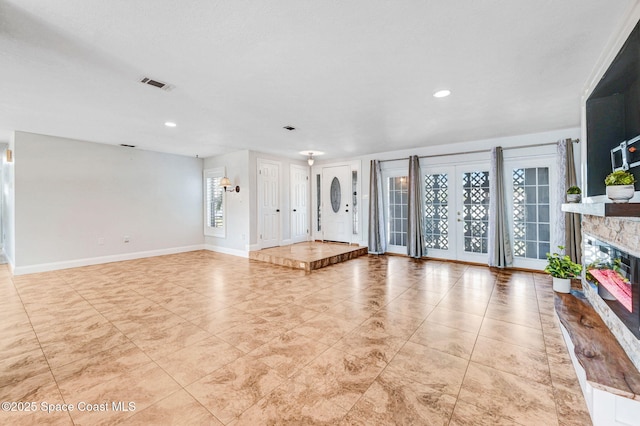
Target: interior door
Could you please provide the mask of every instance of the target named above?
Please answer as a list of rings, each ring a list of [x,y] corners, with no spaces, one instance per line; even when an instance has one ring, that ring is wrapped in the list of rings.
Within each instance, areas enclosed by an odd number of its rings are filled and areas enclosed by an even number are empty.
[[[309,233],[309,226],[308,222],[309,212],[308,202],[309,198],[309,168],[296,165],[290,165],[290,186],[291,192],[290,196],[291,204],[291,238],[294,243],[307,241]]]
[[[258,159],[258,207],[259,229],[260,244],[261,248],[265,248],[278,246],[280,242],[280,225],[281,221],[280,204],[280,163]]]
[[[350,166],[334,166],[323,168],[322,175],[322,231],[324,240],[351,243],[352,231],[350,210],[351,198],[351,170]]]

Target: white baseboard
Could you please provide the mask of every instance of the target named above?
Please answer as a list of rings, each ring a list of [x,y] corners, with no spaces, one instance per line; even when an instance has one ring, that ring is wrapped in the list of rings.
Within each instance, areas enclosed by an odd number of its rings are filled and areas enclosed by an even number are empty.
[[[13,275],[21,275],[58,270],[85,266],[108,263],[159,256],[194,251],[206,249],[202,243],[198,245],[187,246],[171,248],[113,255],[64,261],[16,267],[10,263]]]
[[[259,251],[261,248],[260,244],[253,244],[251,245],[247,245],[246,244],[245,249],[247,252],[254,251]]]
[[[282,240],[279,245],[281,246],[285,246],[293,244],[293,240],[289,239],[284,239],[286,240]]]
[[[248,258],[249,256],[247,251],[222,247],[206,244],[204,248],[207,250],[225,254],[241,257]]]

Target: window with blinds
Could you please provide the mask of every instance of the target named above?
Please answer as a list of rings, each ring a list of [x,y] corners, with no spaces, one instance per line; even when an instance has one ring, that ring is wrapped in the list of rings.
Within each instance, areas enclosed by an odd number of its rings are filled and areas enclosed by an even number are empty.
[[[220,237],[225,237],[225,219],[224,190],[220,186],[220,182],[224,176],[224,168],[213,169],[205,170],[204,175],[205,207],[204,217],[205,217],[204,231],[205,235]]]

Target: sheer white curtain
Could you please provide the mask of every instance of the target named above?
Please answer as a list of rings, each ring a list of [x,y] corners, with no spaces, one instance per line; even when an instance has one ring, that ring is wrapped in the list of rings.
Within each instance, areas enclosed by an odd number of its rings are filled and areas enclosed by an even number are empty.
[[[491,152],[491,167],[489,175],[490,196],[489,217],[489,233],[488,244],[489,266],[502,268],[512,265],[513,261],[513,256],[510,242],[509,231],[507,220],[507,211],[505,199],[503,153],[501,147],[494,147]]]
[[[372,254],[384,254],[387,248],[384,212],[382,178],[382,174],[380,161],[376,160],[371,160],[369,200],[370,201],[369,210],[368,252]]]
[[[407,253],[410,257],[419,258],[426,254],[426,249],[424,244],[423,229],[423,223],[421,187],[421,175],[419,161],[419,157],[415,155],[409,158],[408,189],[408,204],[407,237]]]

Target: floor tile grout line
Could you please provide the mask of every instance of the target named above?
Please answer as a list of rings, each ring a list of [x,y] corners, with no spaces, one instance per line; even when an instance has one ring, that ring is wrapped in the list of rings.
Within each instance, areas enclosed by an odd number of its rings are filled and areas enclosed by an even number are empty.
[[[454,414],[459,401],[461,392],[470,367],[477,342],[480,336],[480,331],[486,317],[486,309],[484,315],[483,315],[481,323],[475,338],[474,344],[469,355],[469,359],[467,361],[467,365],[464,372],[460,386],[457,393],[455,402],[453,408],[449,417],[449,423],[451,423]],[[492,287],[491,296],[495,290],[498,280],[498,276],[496,276]]]

